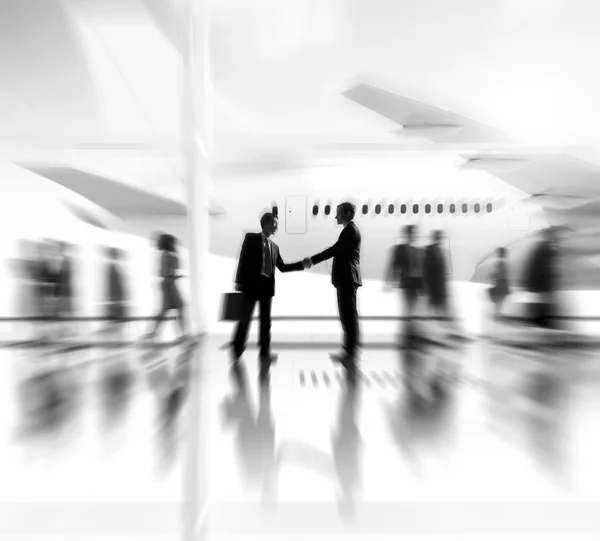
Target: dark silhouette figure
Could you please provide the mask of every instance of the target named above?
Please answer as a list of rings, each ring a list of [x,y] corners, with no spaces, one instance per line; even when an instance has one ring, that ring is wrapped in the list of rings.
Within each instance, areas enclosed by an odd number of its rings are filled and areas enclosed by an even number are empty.
[[[69,245],[65,242],[58,242],[59,257],[58,262],[58,266],[55,277],[55,290],[54,294],[56,298],[55,311],[55,315],[59,317],[65,317],[73,315],[73,296],[72,273],[72,261],[69,255]]]
[[[432,239],[432,244],[426,247],[423,262],[423,277],[425,289],[428,297],[429,308],[448,317],[448,299],[447,276],[446,260],[440,244],[442,236],[442,232],[438,230],[433,232]]]
[[[169,234],[164,234],[159,237],[158,244],[158,249],[162,252],[161,259],[160,275],[162,279],[161,285],[162,297],[162,306],[157,316],[154,328],[147,338],[155,337],[167,313],[171,310],[177,310],[177,320],[181,330],[182,338],[186,338],[186,323],[184,311],[184,304],[180,295],[176,282],[182,276],[177,273],[179,266],[179,260],[176,251],[176,241],[175,237]]]
[[[388,285],[400,287],[403,292],[407,315],[409,319],[414,315],[418,298],[422,291],[423,287],[422,260],[422,250],[414,245],[414,240],[416,232],[416,227],[412,224],[405,226],[406,243],[395,246],[388,269],[387,280]]]
[[[122,270],[121,263],[123,256],[123,252],[116,248],[110,248],[107,252],[110,259],[107,269],[105,285],[106,315],[110,322],[108,330],[117,332],[123,330],[123,324],[125,319],[128,315],[127,310],[127,291],[125,283],[125,278]]]
[[[336,222],[344,227],[336,243],[322,252],[304,260],[306,267],[319,263],[333,257],[332,274],[332,284],[336,288],[338,308],[341,323],[344,334],[344,353],[340,355],[332,354],[331,357],[334,362],[339,362],[348,370],[348,375],[352,378],[356,368],[356,357],[359,340],[359,323],[357,305],[357,290],[362,284],[360,265],[361,234],[353,220],[356,210],[352,203],[344,202],[337,207]]]
[[[508,266],[506,261],[507,251],[505,247],[499,247],[497,250],[497,261],[492,274],[491,278],[493,286],[489,290],[490,298],[494,305],[494,317],[497,321],[501,314],[501,309],[505,299],[510,292],[508,273]]]
[[[526,267],[523,279],[523,285],[526,290],[537,295],[537,301],[531,305],[530,321],[533,325],[548,329],[560,329],[557,318],[559,312],[558,307],[557,293],[559,277],[558,260],[559,256],[557,232],[552,228],[547,228],[541,241],[535,246]]]
[[[271,365],[278,359],[271,352],[271,312],[272,300],[275,294],[275,268],[282,272],[300,271],[304,269],[301,261],[287,265],[280,256],[279,248],[270,238],[278,229],[278,218],[271,213],[265,213],[261,219],[261,233],[246,233],[242,247],[235,281],[237,290],[245,294],[243,314],[235,329],[232,347],[232,361],[234,365],[238,363],[246,348],[250,322],[256,303],[260,306],[260,331],[259,335],[260,351],[259,357],[260,371],[260,378],[265,379],[268,375]]]

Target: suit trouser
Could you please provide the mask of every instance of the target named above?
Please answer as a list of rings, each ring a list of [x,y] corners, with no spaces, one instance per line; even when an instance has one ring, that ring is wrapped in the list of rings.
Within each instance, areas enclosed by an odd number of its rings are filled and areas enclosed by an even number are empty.
[[[260,319],[260,329],[259,333],[260,355],[265,356],[270,355],[271,332],[271,315],[272,295],[260,295],[256,296],[248,294],[245,299],[244,307],[244,311],[240,320],[237,324],[233,346],[235,355],[239,357],[243,354],[246,348],[249,329],[251,319],[256,303],[259,303]]]
[[[416,306],[418,298],[420,294],[420,288],[415,286],[408,286],[402,288],[407,313],[405,314],[409,317],[413,316]]]
[[[341,286],[337,288],[337,295],[338,309],[341,323],[344,334],[344,348],[348,355],[354,355],[358,344],[359,334],[359,326],[357,306],[357,292],[358,286],[354,285],[348,286]]]

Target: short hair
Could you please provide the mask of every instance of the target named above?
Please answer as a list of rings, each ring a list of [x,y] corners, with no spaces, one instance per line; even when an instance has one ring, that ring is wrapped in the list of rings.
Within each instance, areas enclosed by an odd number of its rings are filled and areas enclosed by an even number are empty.
[[[170,234],[167,235],[166,250],[172,252],[176,252],[176,250],[177,238],[174,236]]]
[[[436,240],[440,240],[442,238],[443,234],[444,233],[440,230],[434,230],[432,233],[432,238]]]
[[[356,212],[356,207],[355,205],[351,203],[346,201],[337,206],[342,208],[341,209],[344,214],[349,214],[351,220],[354,219]]]
[[[267,213],[263,214],[260,220],[261,228],[263,228],[266,223],[273,223],[274,220],[279,218],[276,216],[271,212],[265,212]]]
[[[413,224],[409,224],[404,227],[404,233],[408,236],[414,234],[415,230],[415,225]]]
[[[497,250],[497,255],[500,257],[505,257],[507,253],[507,249],[504,247],[499,247]]]
[[[167,235],[168,234],[163,233],[158,236],[157,243],[157,249],[162,251],[166,249]]]
[[[176,238],[172,235],[164,233],[160,236],[158,242],[158,249],[162,251],[167,251],[176,252]]]

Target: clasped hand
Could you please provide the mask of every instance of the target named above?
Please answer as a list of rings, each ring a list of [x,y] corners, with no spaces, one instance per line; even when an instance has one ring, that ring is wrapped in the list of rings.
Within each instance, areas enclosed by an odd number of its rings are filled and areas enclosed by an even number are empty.
[[[308,258],[304,258],[302,262],[303,264],[303,268],[306,269],[310,269],[313,265],[311,259],[307,257]]]

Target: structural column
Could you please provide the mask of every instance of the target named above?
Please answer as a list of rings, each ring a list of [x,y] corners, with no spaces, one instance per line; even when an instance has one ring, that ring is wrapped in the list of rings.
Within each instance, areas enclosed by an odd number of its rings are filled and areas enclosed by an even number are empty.
[[[184,498],[182,536],[185,540],[199,540],[205,538],[206,528],[208,483],[207,474],[208,441],[206,437],[207,399],[204,364],[206,360],[206,334],[208,329],[206,300],[208,251],[209,247],[209,199],[211,190],[210,165],[212,142],[212,115],[209,55],[209,0],[186,0],[181,14],[182,32],[182,77],[181,81],[182,99],[182,140],[183,160],[187,192],[189,239],[189,259],[191,283],[191,297],[189,301],[190,331],[200,336],[200,342],[190,362],[183,482],[183,494]]]
[[[207,329],[206,294],[206,271],[209,242],[209,201],[212,185],[210,174],[210,165],[212,142],[212,109],[210,97],[209,43],[208,6],[210,0],[187,0],[188,16],[184,16],[184,44],[182,52],[182,140],[188,204],[188,221],[190,244],[191,299],[190,304],[193,333],[203,333]]]

